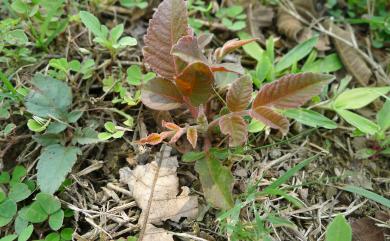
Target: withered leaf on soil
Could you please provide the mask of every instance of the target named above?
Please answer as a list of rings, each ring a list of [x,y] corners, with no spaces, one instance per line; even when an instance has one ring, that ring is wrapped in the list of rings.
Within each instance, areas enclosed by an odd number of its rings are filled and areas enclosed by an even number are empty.
[[[372,75],[372,73],[370,69],[365,62],[360,54],[352,47],[340,40],[332,37],[333,42],[340,57],[344,65],[348,71],[361,85],[365,86],[368,84],[369,80]],[[325,23],[326,27],[330,28],[333,33],[342,39],[347,40],[345,41],[351,42],[352,38],[350,33],[342,29],[328,21]]]
[[[188,97],[192,105],[196,107],[203,103],[207,101],[212,94],[213,89],[214,77],[212,72],[209,67],[205,64],[201,62],[196,62],[187,66],[184,70],[180,75],[176,77],[176,84],[181,93],[185,96]]]
[[[195,147],[196,149],[198,136],[197,129],[194,127],[188,127],[187,130],[187,139],[195,150]]]
[[[285,10],[280,7],[279,7],[277,15],[277,27],[279,32],[287,36],[288,38],[293,40],[297,42],[301,42],[311,37],[311,30],[303,25],[297,18],[291,15]]]
[[[147,33],[144,38],[145,46],[143,49],[143,54],[145,61],[152,69],[154,71],[161,76],[167,79],[173,79],[176,74],[175,63],[174,57],[171,54],[172,47],[181,37],[192,34],[188,26],[187,19],[187,10],[185,2],[182,0],[164,0],[159,6],[149,23]]]
[[[133,170],[127,167],[120,169],[120,176],[121,182],[128,184],[130,190],[137,204],[142,210],[139,222],[142,225],[147,217],[147,224],[145,232],[144,240],[153,240],[146,237],[154,238],[153,234],[148,232],[156,231],[153,226],[147,226],[154,224],[159,225],[164,221],[169,219],[173,221],[178,222],[182,217],[195,218],[198,212],[198,201],[196,196],[189,196],[189,187],[183,187],[179,196],[179,180],[176,173],[178,162],[176,156],[170,156],[171,147],[165,146],[162,153],[157,155],[154,161],[145,165],[139,165]],[[147,208],[150,204],[150,209]],[[155,177],[157,178],[155,183]],[[150,197],[151,199],[149,204]]]
[[[385,241],[385,235],[386,229],[384,228],[379,227],[375,224],[378,223],[372,219],[368,217],[364,217],[354,221],[351,225],[352,229],[353,241]],[[389,220],[390,216],[387,214],[381,213],[377,213],[374,217],[378,219],[385,222]]]
[[[174,83],[169,80],[157,77],[158,78],[153,79],[149,81],[143,86],[141,95],[141,99],[144,104],[148,107],[152,109],[163,111],[171,110],[177,108],[181,106],[183,101],[182,96],[177,88]]]
[[[252,81],[250,77],[251,76],[246,75],[239,78],[232,84],[227,93],[226,99],[227,105],[227,106],[231,112],[243,111],[247,108],[250,102],[252,95],[253,88],[252,85]]]

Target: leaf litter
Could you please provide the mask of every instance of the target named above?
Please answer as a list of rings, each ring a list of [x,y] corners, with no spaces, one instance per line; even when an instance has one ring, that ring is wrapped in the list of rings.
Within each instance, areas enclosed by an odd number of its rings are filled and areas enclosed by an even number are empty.
[[[138,165],[132,170],[127,167],[120,169],[120,179],[122,183],[126,183],[138,206],[142,211],[138,222],[144,230],[143,241],[152,240],[173,240],[171,235],[163,229],[155,227],[154,225],[160,225],[168,219],[178,223],[181,218],[193,219],[197,217],[198,211],[198,197],[190,194],[189,187],[183,186],[179,192],[179,180],[177,174],[178,161],[176,156],[171,156],[171,147],[163,145],[160,152],[155,156],[155,160],[145,165]]]

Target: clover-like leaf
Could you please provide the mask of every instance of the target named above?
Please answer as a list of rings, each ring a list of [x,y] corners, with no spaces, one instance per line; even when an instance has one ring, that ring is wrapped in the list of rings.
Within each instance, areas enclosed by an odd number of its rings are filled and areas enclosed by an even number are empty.
[[[247,129],[247,124],[243,118],[241,116],[237,115],[224,115],[219,121],[219,125],[222,133],[230,136],[229,146],[234,147],[244,144],[247,139],[248,132]]]
[[[181,94],[175,85],[171,81],[157,77],[157,78],[151,80],[146,83],[143,87],[141,95],[141,99],[143,103],[148,107],[152,109],[165,111],[175,109],[180,107],[183,102]]]
[[[201,62],[196,62],[191,64],[185,68],[183,72],[176,78],[176,84],[181,93],[185,96],[189,98],[190,101],[193,106],[198,106],[203,103],[207,101],[212,94],[213,90],[214,77],[212,72],[209,67],[205,64]]]
[[[253,90],[252,83],[251,79],[249,75],[245,75],[235,81],[228,90],[226,98],[227,106],[231,112],[235,112],[245,110],[248,106],[250,102]]]
[[[159,6],[149,23],[147,33],[144,38],[145,46],[143,49],[143,53],[145,61],[151,68],[154,71],[159,75],[167,79],[173,79],[176,74],[175,63],[174,56],[171,55],[172,46],[176,44],[179,39],[184,36],[189,35],[189,31],[187,19],[187,8],[184,0],[164,0]]]

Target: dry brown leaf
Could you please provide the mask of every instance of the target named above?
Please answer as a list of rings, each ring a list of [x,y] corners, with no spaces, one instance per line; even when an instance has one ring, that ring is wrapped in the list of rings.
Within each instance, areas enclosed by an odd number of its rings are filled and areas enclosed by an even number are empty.
[[[171,147],[166,146],[163,148],[162,159],[159,154],[154,161],[145,165],[139,165],[133,170],[127,167],[120,169],[120,176],[121,182],[128,184],[130,190],[137,204],[142,210],[141,215],[139,220],[139,224],[146,223],[145,235],[143,240],[168,240],[169,234],[160,236],[158,238],[167,237],[163,239],[155,239],[153,232],[158,229],[149,226],[153,224],[162,224],[162,222],[169,219],[173,221],[178,222],[182,217],[195,218],[198,212],[198,201],[196,196],[189,196],[190,191],[188,187],[183,187],[179,196],[179,180],[176,173],[178,162],[176,156],[170,156]],[[145,218],[147,219],[145,223]]]
[[[344,65],[348,71],[358,82],[364,86],[368,84],[369,80],[372,75],[372,73],[370,69],[359,53],[352,47],[348,45],[342,41],[335,38],[333,38],[333,42],[340,57]],[[352,38],[350,33],[336,26],[329,22],[328,21],[325,25],[330,28],[333,33],[339,37],[351,43]]]
[[[376,222],[368,217],[358,219],[351,224],[353,235],[353,241],[385,241],[384,233],[384,229],[379,227],[375,224]]]
[[[150,224],[147,224],[144,237],[143,236],[143,241],[174,241],[173,236],[174,235],[170,234],[165,230],[161,228],[158,228]]]
[[[306,27],[295,17],[291,15],[285,10],[281,8],[278,9],[277,20],[277,27],[279,32],[285,35],[290,39],[294,40],[298,42],[301,42],[311,37],[311,33],[310,29]]]

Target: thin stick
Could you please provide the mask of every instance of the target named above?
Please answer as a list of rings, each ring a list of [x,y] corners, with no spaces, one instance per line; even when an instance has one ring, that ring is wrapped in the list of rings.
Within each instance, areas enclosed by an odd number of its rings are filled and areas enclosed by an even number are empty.
[[[157,169],[155,174],[151,188],[151,192],[149,198],[145,212],[144,220],[143,221],[139,236],[138,241],[142,241],[144,237],[146,229],[148,222],[149,215],[154,193],[155,188],[159,175],[160,168],[163,160],[166,147],[165,143],[162,147],[160,152],[161,154],[158,161],[157,165]]]

